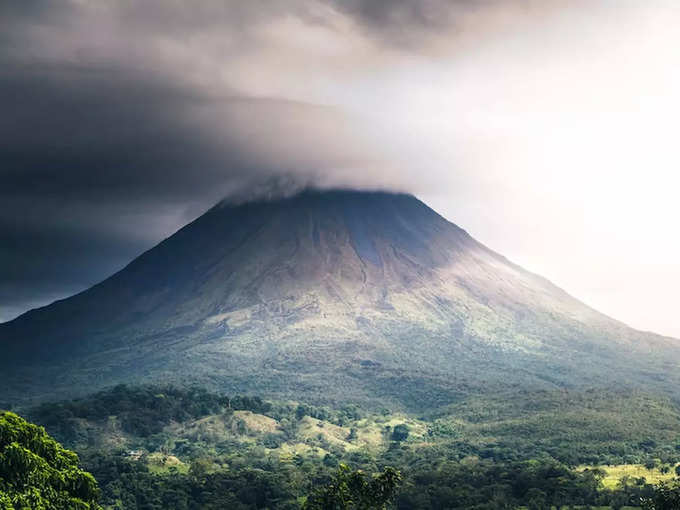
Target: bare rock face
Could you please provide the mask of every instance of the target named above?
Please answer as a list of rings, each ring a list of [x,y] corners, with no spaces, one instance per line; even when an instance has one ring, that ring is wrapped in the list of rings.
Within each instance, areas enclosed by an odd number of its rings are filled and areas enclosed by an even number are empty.
[[[129,264],[125,269],[86,291],[0,325],[3,376],[0,391],[17,400],[74,395],[119,382],[166,381],[209,385],[221,390],[321,401],[380,401],[420,408],[446,404],[468,393],[513,386],[539,388],[619,385],[662,388],[677,379],[680,357],[680,341],[635,331],[585,306],[544,279],[517,266],[482,245],[411,195],[377,192],[335,191],[305,191],[293,197],[238,205],[220,204]]]

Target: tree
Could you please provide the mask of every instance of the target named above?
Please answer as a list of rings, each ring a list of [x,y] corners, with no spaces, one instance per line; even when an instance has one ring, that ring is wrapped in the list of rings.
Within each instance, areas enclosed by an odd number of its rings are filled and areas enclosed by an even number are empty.
[[[655,487],[654,494],[651,498],[642,498],[642,508],[646,510],[676,510],[680,509],[680,482],[676,481],[675,483],[669,484],[662,482]]]
[[[212,467],[213,463],[210,459],[204,458],[198,458],[193,460],[190,467],[189,474],[197,481],[201,482],[210,471]]]
[[[399,442],[407,439],[409,434],[409,427],[405,424],[399,424],[394,427],[392,434],[392,439]]]
[[[337,467],[339,463],[336,456],[332,454],[329,453],[324,456],[323,460],[323,464],[326,466],[331,467]]]
[[[382,473],[369,476],[361,471],[354,471],[345,464],[340,464],[339,469],[329,484],[316,490],[307,500],[304,507],[305,510],[381,510],[386,509],[388,504],[392,501],[401,480],[401,474],[393,468],[387,466]]]
[[[537,488],[531,488],[527,491],[526,498],[529,510],[540,510],[549,507],[547,503],[547,495],[541,490]]]
[[[1,410],[0,415],[0,509],[5,510],[23,509],[28,508],[58,510],[97,510],[101,508],[97,503],[99,495],[97,484],[93,476],[78,467],[78,458],[76,454],[64,448],[47,434],[43,428],[27,422],[16,414]]]

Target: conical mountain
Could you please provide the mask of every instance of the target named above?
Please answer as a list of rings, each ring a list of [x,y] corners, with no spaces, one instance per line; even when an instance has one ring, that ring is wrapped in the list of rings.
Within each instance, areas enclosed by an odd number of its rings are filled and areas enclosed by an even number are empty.
[[[536,388],[624,385],[662,389],[677,378],[680,356],[679,341],[636,331],[593,310],[544,279],[521,268],[487,248],[411,195],[343,190],[309,191],[287,198],[217,206],[129,264],[125,269],[86,291],[0,325],[4,394],[17,399],[74,395],[119,382],[168,381],[206,384],[227,391],[321,401],[384,401],[416,408],[444,405],[469,392],[484,392],[511,385]]]

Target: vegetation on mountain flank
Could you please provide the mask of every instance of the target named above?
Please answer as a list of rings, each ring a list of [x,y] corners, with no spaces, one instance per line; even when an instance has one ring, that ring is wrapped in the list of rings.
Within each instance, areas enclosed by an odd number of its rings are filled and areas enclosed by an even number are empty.
[[[411,195],[347,190],[308,190],[292,197],[215,207],[127,265],[124,269],[84,292],[27,313],[0,326],[2,384],[0,399],[16,405],[80,395],[85,387],[95,391],[120,383],[163,381],[185,386],[187,381],[217,391],[252,394],[340,409],[347,403],[360,404],[377,413],[382,407],[421,414],[454,404],[486,410],[480,395],[511,401],[519,393],[524,406],[530,400],[520,392],[565,389],[576,392],[577,402],[589,387],[616,388],[624,393],[633,387],[672,398],[680,380],[680,344],[674,340],[634,330],[591,309],[546,280],[518,266],[484,246]],[[545,429],[550,408],[528,427]],[[568,396],[556,394],[552,402],[572,405]],[[587,419],[599,419],[599,408],[589,406]],[[135,429],[136,416],[127,416],[120,419]],[[604,415],[611,412],[603,397]],[[569,410],[576,419],[581,409]],[[578,456],[592,449],[586,444]]]
[[[331,481],[326,485],[315,490],[305,503],[304,510],[354,510],[385,509],[392,501],[401,479],[400,473],[391,467],[385,468],[383,472],[370,477],[361,471],[355,471],[344,464],[340,464],[337,472]]]
[[[57,442],[47,435],[43,428],[27,422],[12,412],[0,412],[0,509],[5,510],[41,509],[50,510],[92,510],[100,508],[97,503],[99,493],[96,482],[92,475],[78,468],[78,458],[76,454],[61,447]]]
[[[323,508],[331,502],[340,508],[452,509],[551,508],[641,508],[666,509],[678,492],[674,480],[680,459],[680,416],[673,402],[646,394],[550,392],[527,394],[521,392],[494,397],[480,396],[420,417],[385,408],[378,412],[346,403],[337,409],[296,402],[269,402],[257,397],[224,396],[196,388],[118,386],[87,398],[26,409],[27,415],[80,455],[84,467],[95,476],[102,490],[101,504],[107,509],[280,509]]]
[[[249,410],[261,413],[267,412],[271,405],[262,401],[259,397],[247,397],[239,396],[231,398],[211,393],[199,388],[180,389],[170,386],[129,387],[125,385],[118,385],[110,390],[97,393],[86,399],[61,402],[56,404],[45,404],[34,409],[30,415],[48,428],[64,442],[74,442],[78,440],[78,419],[101,422],[115,416],[118,424],[123,432],[142,437],[146,437],[160,433],[165,426],[173,422],[181,422],[219,412],[226,408],[237,410]]]

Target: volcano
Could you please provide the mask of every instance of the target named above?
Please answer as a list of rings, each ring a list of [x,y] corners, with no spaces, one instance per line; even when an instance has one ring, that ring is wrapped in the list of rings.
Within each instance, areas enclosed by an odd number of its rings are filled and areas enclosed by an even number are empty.
[[[27,313],[0,326],[2,380],[0,392],[17,401],[73,396],[116,383],[162,381],[201,384],[227,391],[323,402],[381,402],[411,408],[443,406],[471,392],[487,392],[503,388],[536,389],[623,386],[663,389],[678,383],[680,341],[632,329],[595,311],[541,277],[524,270],[483,245],[410,194],[344,190],[308,190],[291,197],[240,204],[221,203],[138,258],[116,274],[80,294]]]

